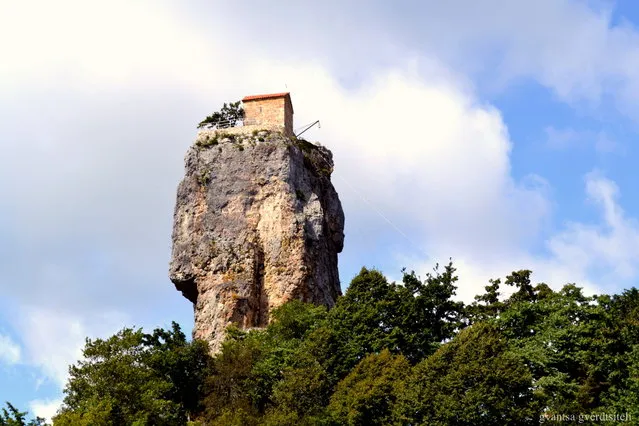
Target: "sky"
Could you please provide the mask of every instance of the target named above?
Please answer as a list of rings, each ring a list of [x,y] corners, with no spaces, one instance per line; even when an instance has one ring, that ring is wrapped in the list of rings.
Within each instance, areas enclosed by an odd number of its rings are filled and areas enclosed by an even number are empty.
[[[296,128],[321,120],[303,136],[331,148],[335,162],[334,183],[346,212],[345,247],[338,260],[343,291],[362,266],[378,268],[392,280],[400,280],[402,267],[423,275],[452,258],[459,276],[458,298],[470,303],[491,278],[502,278],[514,270],[531,269],[534,282],[545,282],[555,289],[574,282],[588,294],[617,293],[636,285],[639,274],[639,201],[632,195],[639,175],[636,137],[639,119],[639,5],[632,1],[512,0],[323,1],[309,2],[118,0],[89,2],[82,0],[0,0],[0,400],[49,418],[60,405],[69,365],[79,359],[86,338],[108,337],[124,327],[168,327],[175,319],[187,334],[193,329],[193,309],[168,280],[173,210],[185,152],[196,137],[196,124],[223,104],[254,94],[291,91]]]

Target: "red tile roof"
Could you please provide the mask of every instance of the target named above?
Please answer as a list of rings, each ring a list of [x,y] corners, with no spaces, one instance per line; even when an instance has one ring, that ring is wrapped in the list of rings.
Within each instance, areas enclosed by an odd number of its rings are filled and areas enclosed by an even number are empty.
[[[247,96],[242,99],[242,102],[257,100],[265,99],[278,98],[283,97],[290,96],[290,92],[285,92],[281,93],[269,94],[257,95]]]

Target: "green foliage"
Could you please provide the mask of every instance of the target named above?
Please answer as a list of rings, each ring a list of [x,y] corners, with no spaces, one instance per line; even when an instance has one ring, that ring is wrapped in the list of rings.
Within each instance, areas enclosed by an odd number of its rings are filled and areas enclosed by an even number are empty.
[[[113,415],[112,417],[113,406],[111,401],[101,401],[96,398],[86,405],[91,408],[83,412],[66,410],[64,409],[54,417],[54,426],[82,426],[105,425],[113,424]]]
[[[236,101],[238,102],[228,104],[224,103],[220,111],[215,112],[208,116],[198,124],[198,128],[208,127],[209,128],[226,128],[235,126],[236,123],[244,117],[244,111],[241,105],[241,101]]]
[[[403,285],[398,288],[402,301],[397,318],[397,327],[401,333],[399,352],[404,354],[411,362],[417,362],[429,355],[438,347],[440,343],[453,337],[456,331],[463,326],[463,318],[464,307],[463,303],[454,301],[452,297],[456,295],[456,288],[455,284],[458,279],[451,260],[445,267],[443,272],[439,272],[439,265],[434,266],[434,274],[429,273],[423,282],[418,279],[414,272],[408,274],[404,272]]]
[[[533,285],[529,270],[515,271],[504,280],[505,284],[514,288],[512,295],[504,300],[500,293],[501,280],[492,280],[470,307],[454,301],[456,277],[454,267],[450,264],[441,272],[437,269],[424,280],[405,272],[401,284],[389,283],[380,272],[363,268],[351,283],[346,293],[330,311],[316,311],[300,302],[288,303],[275,312],[272,324],[265,331],[235,334],[217,359],[241,360],[233,369],[244,372],[234,381],[229,373],[219,378],[220,383],[234,382],[240,403],[218,402],[218,414],[214,421],[222,419],[229,424],[299,425],[386,424],[451,424],[455,425],[538,424],[540,415],[612,412],[633,414],[639,410],[636,396],[639,390],[639,292],[633,289],[620,296],[585,297],[577,286],[567,285],[557,293],[544,283]],[[242,357],[241,349],[252,355]]]
[[[318,146],[304,139],[293,137],[291,139],[293,145],[299,148],[304,156],[303,160],[306,167],[318,176],[329,177],[333,171],[333,168],[329,162],[325,159]]]
[[[246,333],[234,328],[229,329],[221,352],[213,360],[213,374],[208,378],[205,402],[206,410],[205,419],[212,422],[221,416],[228,419],[236,411],[241,418],[262,415],[268,408],[278,407],[273,416],[277,416],[290,405],[291,400],[286,397],[296,385],[302,386],[301,392],[312,393],[314,388],[307,382],[297,382],[295,370],[309,368],[299,348],[304,338],[324,320],[326,315],[326,308],[296,301],[292,301],[271,312],[272,321],[266,330],[257,330]]]
[[[627,368],[627,376],[620,380],[618,384],[611,386],[609,393],[603,397],[605,410],[606,412],[627,413],[631,415],[633,419],[639,419],[639,344],[635,344],[629,352],[623,357],[623,361]]]
[[[301,420],[312,416],[321,416],[330,395],[330,388],[326,372],[322,366],[311,356],[300,354],[303,358],[297,358],[292,366],[285,368],[281,378],[273,387],[273,405],[279,413],[293,414],[295,419]]]
[[[38,417],[34,419],[27,421],[26,418],[27,412],[22,412],[18,410],[15,406],[8,402],[6,402],[6,408],[2,408],[0,415],[0,426],[48,426],[44,419]]]
[[[185,424],[187,416],[199,413],[203,382],[208,373],[208,345],[200,341],[187,341],[178,324],[173,323],[171,331],[157,329],[151,334],[144,334],[142,330],[124,329],[108,339],[87,340],[83,353],[85,359],[70,367],[70,379],[65,389],[64,404],[60,412],[54,419],[55,424],[111,424],[170,425]]]
[[[335,381],[341,379],[360,361],[368,354],[380,352],[384,349],[388,349],[393,353],[402,354],[414,364],[434,352],[441,342],[452,337],[455,329],[461,326],[461,316],[464,304],[451,300],[455,293],[455,270],[450,263],[441,274],[436,266],[434,274],[429,274],[423,282],[413,273],[404,273],[403,284],[389,283],[379,271],[363,269],[352,281],[346,293],[329,313],[329,322],[327,330],[320,332],[317,337],[321,343],[317,345],[318,349],[326,348],[326,367],[332,374]]]
[[[241,408],[225,408],[218,417],[214,418],[210,423],[205,423],[213,426],[258,426],[260,423],[257,416],[248,412]]]
[[[403,382],[410,371],[410,363],[401,355],[393,355],[386,349],[380,353],[368,355],[340,382],[331,398],[328,408],[330,415],[338,424],[351,426],[384,425],[391,424],[392,412],[397,396],[403,394]]]
[[[309,154],[313,151],[317,149],[317,146],[310,142],[302,138],[294,138],[293,140],[295,145],[300,148],[304,154]]]
[[[489,280],[490,285],[484,287],[485,289],[485,293],[474,297],[475,301],[473,304],[466,307],[466,314],[469,322],[484,321],[498,316],[505,308],[505,304],[498,299],[501,294],[499,290],[501,282],[500,279],[493,280]]]
[[[210,172],[211,171],[207,170],[198,176],[198,181],[201,186],[205,186],[209,183],[211,178],[210,176]]]
[[[527,289],[524,297],[519,293],[515,293],[505,303],[509,306],[496,321],[508,339],[510,346],[524,358],[533,375],[536,398],[546,406],[549,412],[568,414],[588,413],[601,406],[602,398],[611,384],[618,382],[620,356],[629,348],[618,347],[618,333],[608,310],[597,297],[585,297],[579,288],[569,283],[558,292],[553,292],[542,286]]]
[[[304,338],[324,321],[327,315],[327,309],[323,306],[316,306],[293,300],[272,311],[271,314],[272,321],[268,328],[268,332],[274,338],[281,341],[298,341]]]
[[[198,139],[196,142],[196,146],[200,147],[201,148],[205,148],[218,145],[219,141],[219,136],[220,135],[216,134],[214,136],[208,135],[205,136],[204,139]]]
[[[507,342],[495,326],[484,323],[478,323],[460,332],[455,339],[440,348],[435,354],[416,365],[406,383],[406,388],[399,396],[399,401],[395,408],[395,420],[403,424],[446,425],[513,425],[538,424],[539,414],[533,401],[532,386],[532,376],[520,356],[508,349]]]
[[[635,419],[639,419],[639,290],[633,288],[625,291],[620,295],[616,295],[609,299],[607,304],[602,303],[604,309],[608,311],[611,318],[615,319],[609,327],[616,331],[615,338],[609,340],[615,345],[613,349],[609,351],[608,358],[613,360],[608,379],[610,386],[607,392],[601,397],[608,412],[616,412],[620,413],[627,412]]]
[[[223,346],[223,350],[213,359],[211,374],[206,381],[204,402],[205,410],[204,418],[208,421],[212,421],[226,412],[242,411],[249,415],[257,414],[251,391],[250,380],[254,378],[252,372],[255,364],[261,355],[264,338],[264,332],[258,332],[244,333],[238,330],[230,330],[229,337]]]
[[[331,310],[293,300],[270,312],[270,324],[264,329],[245,331],[230,326],[220,352],[210,359],[204,342],[188,342],[178,326],[144,335],[141,330],[125,329],[107,340],[86,340],[85,359],[72,367],[63,408],[55,419],[55,425],[279,425],[514,425],[537,424],[541,416],[613,413],[639,417],[639,293],[634,287],[620,295],[584,296],[580,288],[570,283],[556,292],[544,283],[533,285],[530,270],[514,271],[502,281],[513,290],[509,298],[503,298],[500,279],[492,280],[468,307],[454,300],[457,278],[451,262],[442,271],[437,267],[423,279],[404,270],[401,283],[389,282],[379,271],[363,268]],[[35,421],[25,424],[24,414],[9,405],[0,416],[0,426],[16,425],[43,426]]]
[[[506,284],[517,288],[517,291],[512,294],[509,299],[509,303],[523,302],[527,301],[534,302],[537,296],[531,283],[530,278],[532,271],[528,270],[522,270],[514,272],[506,278]]]
[[[214,361],[215,371],[211,379],[207,402],[207,420],[211,421],[224,415],[224,410],[257,416],[265,422],[297,424],[308,422],[330,422],[329,401],[342,380],[371,353],[382,353],[380,360],[385,361],[386,353],[404,354],[392,360],[410,365],[408,359],[417,362],[436,350],[441,341],[450,338],[461,323],[462,304],[450,300],[455,292],[454,268],[449,264],[441,274],[437,268],[422,283],[414,273],[405,273],[403,284],[389,283],[381,273],[364,269],[352,281],[347,292],[331,311],[298,302],[290,302],[272,313],[273,321],[266,330],[240,334],[235,329]],[[341,384],[340,397],[333,404],[333,411],[342,413],[345,399],[357,400],[357,396],[349,392]],[[374,400],[378,394],[373,392],[362,399]],[[386,389],[382,379],[376,392]],[[363,380],[357,374],[348,383]],[[366,373],[367,363],[361,367]],[[382,410],[390,410],[388,403]]]
[[[205,380],[209,373],[210,359],[208,355],[209,348],[206,342],[199,340],[188,341],[177,323],[173,322],[171,331],[156,328],[151,335],[144,335],[144,345],[148,350],[147,365],[154,371],[169,379],[171,386],[166,395],[173,401],[178,403],[185,414],[191,414],[198,413],[201,409],[200,400]]]
[[[231,143],[235,143],[236,141],[236,135],[227,133],[220,133],[218,136],[221,140],[228,139]]]

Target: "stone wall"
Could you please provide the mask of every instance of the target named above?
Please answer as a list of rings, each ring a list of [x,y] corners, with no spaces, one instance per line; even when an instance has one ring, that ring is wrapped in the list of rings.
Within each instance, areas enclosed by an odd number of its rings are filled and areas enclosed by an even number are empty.
[[[279,98],[261,99],[244,102],[243,106],[245,113],[245,122],[250,125],[267,126],[270,128],[278,128],[283,129],[286,135],[293,136],[293,115],[292,106],[285,96]]]
[[[197,135],[196,143],[208,137],[214,137],[218,135],[228,135],[249,136],[256,132],[267,131],[270,133],[280,131],[283,129],[279,126],[259,125],[246,125],[242,126],[218,129],[208,129],[200,130]]]
[[[285,135],[294,136],[293,129],[293,110],[291,101],[289,96],[285,98],[286,104],[284,110]]]

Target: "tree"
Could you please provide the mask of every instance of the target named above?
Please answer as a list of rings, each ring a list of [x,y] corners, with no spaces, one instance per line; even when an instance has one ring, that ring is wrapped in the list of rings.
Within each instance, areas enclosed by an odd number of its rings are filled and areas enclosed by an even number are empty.
[[[395,354],[402,354],[412,363],[416,363],[434,352],[441,343],[454,335],[455,330],[461,327],[461,317],[464,303],[452,301],[456,288],[455,269],[450,262],[441,273],[436,266],[433,274],[428,274],[423,282],[413,272],[404,274],[402,284],[390,283],[379,271],[363,268],[351,282],[345,294],[328,313],[326,325],[315,330],[305,342],[309,351],[315,355],[329,373],[331,382],[335,384],[347,375],[349,371],[370,353],[380,353],[384,348]]]
[[[198,128],[208,127],[209,128],[223,128],[234,127],[236,123],[244,118],[244,111],[241,106],[241,101],[236,101],[238,102],[228,104],[224,103],[220,111],[215,112],[208,116],[198,124]]]
[[[537,424],[540,415],[626,412],[639,417],[639,291],[631,289],[621,295],[584,297],[580,288],[570,283],[557,292],[544,283],[532,286],[528,269],[514,272],[504,281],[516,290],[506,301],[500,298],[500,280],[493,280],[468,308],[452,299],[456,290],[455,270],[450,262],[442,271],[437,268],[423,280],[405,270],[401,283],[389,282],[379,271],[363,268],[332,310],[293,300],[274,310],[266,329],[243,331],[230,326],[220,353],[209,359],[204,342],[188,342],[176,323],[171,330],[156,329],[150,334],[127,328],[107,340],[86,340],[85,359],[72,367],[63,409],[55,418],[55,426],[79,426],[119,424],[168,426],[185,424],[189,417],[214,425],[299,425],[422,424],[445,425]],[[11,406],[0,417],[0,426],[44,426],[38,423],[25,424],[24,415]]]
[[[510,286],[516,287],[517,291],[512,294],[509,299],[510,304],[520,301],[533,301],[536,299],[536,295],[534,287],[531,283],[530,277],[533,272],[529,270],[513,271],[506,279],[505,283]]]
[[[313,412],[318,396],[317,391],[323,382],[315,380],[324,374],[317,370],[313,359],[300,350],[300,346],[305,337],[325,320],[327,308],[297,301],[291,301],[272,311],[270,325],[264,330],[256,330],[245,332],[231,327],[220,353],[214,357],[212,375],[208,378],[205,402],[206,408],[205,420],[214,424],[250,424],[260,420],[260,424],[278,423],[276,419],[297,415],[290,410],[304,414],[307,409]],[[319,399],[323,402],[327,397],[320,395]]]
[[[186,416],[190,417],[202,411],[201,400],[205,380],[210,372],[210,359],[208,355],[209,349],[207,343],[201,340],[194,340],[189,343],[177,323],[173,322],[171,331],[156,328],[151,335],[144,335],[143,344],[149,351],[147,364],[154,371],[167,377],[172,385],[166,396],[171,400],[178,403]]]
[[[595,296],[589,297],[584,296],[581,289],[573,284],[568,284],[556,293],[543,283],[535,287],[533,292],[526,291],[526,297],[516,293],[506,301],[507,307],[495,322],[507,338],[511,348],[522,357],[532,373],[536,399],[545,407],[547,414],[559,413],[576,415],[596,411],[604,406],[604,400],[610,387],[624,388],[623,380],[628,374],[624,359],[631,346],[626,345],[619,330],[619,323],[623,315],[615,315],[615,310],[608,297]]]
[[[64,404],[60,412],[54,419],[56,425],[124,424],[141,425],[184,425],[189,416],[198,412],[204,378],[208,373],[208,346],[200,341],[187,342],[177,323],[173,323],[171,331],[157,329],[151,334],[144,334],[141,329],[126,328],[107,339],[87,340],[83,353],[85,359],[70,367],[70,378],[65,388]]]
[[[248,382],[253,376],[253,369],[256,362],[261,357],[266,336],[264,331],[258,331],[244,332],[238,329],[230,328],[229,332],[220,352],[214,357],[210,376],[206,379],[204,402],[204,418],[206,422],[215,422],[219,417],[224,416],[227,423],[232,424],[231,417],[239,414],[247,424],[246,418],[256,418],[260,413],[251,396],[251,387]]]
[[[421,281],[413,271],[409,274],[404,271],[403,280],[403,285],[396,287],[401,299],[396,324],[399,331],[399,345],[400,351],[411,363],[417,363],[434,352],[439,347],[441,343],[453,337],[457,331],[463,326],[462,317],[464,310],[464,303],[452,300],[456,293],[456,282],[458,278],[455,274],[456,270],[450,260],[441,273],[437,263],[434,269],[434,274],[428,273],[425,280]]]
[[[314,425],[326,417],[325,408],[331,395],[331,387],[327,377],[327,373],[323,366],[312,356],[303,352],[299,352],[292,365],[285,368],[282,372],[282,378],[273,387],[273,403],[271,409],[267,411],[267,420],[271,423],[277,423],[274,419],[288,419],[286,423],[299,425],[304,424]]]
[[[21,412],[14,406],[10,403],[6,401],[6,408],[2,408],[2,412],[0,414],[0,426],[49,426],[43,418],[38,417],[27,422],[26,418],[27,412]]]
[[[496,318],[504,309],[504,303],[499,300],[501,280],[499,279],[489,279],[490,285],[485,286],[485,293],[474,297],[475,301],[473,304],[466,307],[466,313],[469,324],[476,322],[484,321]]]
[[[605,403],[605,412],[627,413],[634,419],[639,418],[639,344],[636,344],[632,349],[624,358],[624,363],[627,367],[627,372],[617,386],[611,386],[610,392],[603,398]]]
[[[393,407],[397,396],[401,394],[403,381],[410,372],[410,363],[401,355],[392,355],[388,350],[384,350],[378,354],[372,354],[363,359],[337,386],[336,391],[332,396],[328,408],[330,414],[337,424],[353,426],[384,425],[391,424]]]
[[[508,348],[507,341],[495,326],[487,323],[477,323],[460,332],[454,339],[437,350],[433,355],[416,365],[406,381],[405,388],[399,395],[394,411],[395,424],[430,425],[515,425],[538,424],[539,415],[533,400],[531,375],[522,358]]]

